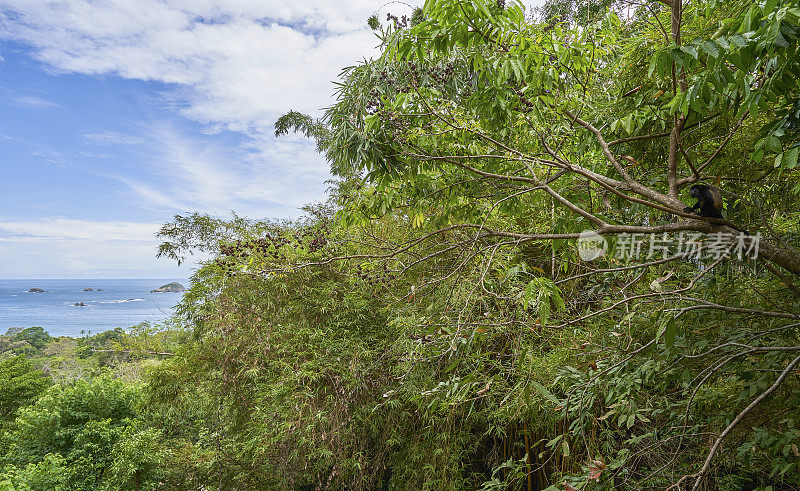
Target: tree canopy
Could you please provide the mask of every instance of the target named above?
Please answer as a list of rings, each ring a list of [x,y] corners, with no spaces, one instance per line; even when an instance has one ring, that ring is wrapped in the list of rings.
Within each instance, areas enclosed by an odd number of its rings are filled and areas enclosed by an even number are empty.
[[[298,130],[314,140],[335,174],[329,203],[307,207],[304,220],[282,222],[186,216],[164,226],[161,253],[178,259],[197,248],[214,255],[196,275],[181,307],[184,319],[194,327],[196,343],[181,359],[168,360],[152,374],[150,400],[160,414],[178,414],[212,428],[211,433],[173,421],[171,433],[205,463],[192,479],[245,486],[464,489],[623,489],[648,488],[793,489],[800,485],[797,368],[800,352],[798,108],[800,5],[795,1],[550,2],[537,18],[515,1],[430,0],[411,16],[369,20],[381,43],[381,56],[343,69],[335,102],[320,120],[291,111],[276,122],[276,135]],[[717,188],[725,203],[722,220],[689,211],[691,185]]]

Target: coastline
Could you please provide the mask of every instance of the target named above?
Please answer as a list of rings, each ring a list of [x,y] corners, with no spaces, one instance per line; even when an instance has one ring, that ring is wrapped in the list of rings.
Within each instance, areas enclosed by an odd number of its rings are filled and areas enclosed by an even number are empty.
[[[0,334],[14,328],[42,327],[55,337],[62,336],[80,337],[80,331],[98,333],[118,328],[128,328],[145,322],[160,323],[169,319],[174,313],[174,307],[183,297],[183,293],[151,291],[174,281],[186,286],[191,283],[186,279],[165,278],[153,279],[67,279],[63,278],[49,279],[36,278],[32,279],[0,279]],[[44,291],[31,293],[33,287]]]

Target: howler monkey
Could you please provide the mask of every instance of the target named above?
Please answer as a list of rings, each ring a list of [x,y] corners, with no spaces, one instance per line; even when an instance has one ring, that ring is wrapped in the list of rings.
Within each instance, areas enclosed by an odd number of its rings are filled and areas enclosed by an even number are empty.
[[[693,185],[690,189],[690,197],[697,199],[695,205],[691,207],[686,207],[683,211],[687,213],[699,211],[699,215],[703,217],[716,218],[723,218],[721,211],[723,207],[723,201],[720,192],[714,187],[706,185]]]

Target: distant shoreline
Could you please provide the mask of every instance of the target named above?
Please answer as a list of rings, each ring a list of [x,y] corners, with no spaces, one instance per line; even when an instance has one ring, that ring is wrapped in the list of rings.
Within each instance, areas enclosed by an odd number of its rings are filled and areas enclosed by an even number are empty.
[[[14,277],[8,278],[4,277],[0,277],[0,281],[90,281],[152,281],[156,282],[161,281],[167,281],[190,282],[190,278],[183,278],[171,279],[171,277],[161,278],[70,278],[66,277],[50,278],[39,277],[37,278],[32,277],[28,278],[18,277]]]
[[[160,324],[168,321],[175,313],[174,306],[182,300],[184,294],[171,292],[149,293],[154,289],[173,282],[178,282],[187,287],[191,281],[169,278],[136,278],[120,279],[98,278],[70,278],[38,279],[28,278],[0,279],[0,334],[11,328],[41,327],[55,337],[61,336],[80,337],[80,330],[96,333],[112,330],[118,327],[127,328],[146,322]],[[39,288],[46,291],[42,293],[26,293],[32,288]]]

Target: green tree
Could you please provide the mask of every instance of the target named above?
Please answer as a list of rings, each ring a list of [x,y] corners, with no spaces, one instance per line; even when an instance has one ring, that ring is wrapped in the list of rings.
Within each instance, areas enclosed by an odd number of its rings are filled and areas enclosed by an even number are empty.
[[[22,355],[0,361],[0,417],[3,421],[4,426],[15,418],[19,408],[28,406],[36,400],[39,396],[52,382],[46,375],[36,368]]]
[[[13,465],[4,466],[0,476],[0,489],[7,491],[27,490],[36,491],[65,491],[71,488],[66,485],[68,470],[65,460],[58,454],[46,454],[42,460],[36,463],[30,463],[21,469]]]
[[[169,460],[200,463],[184,473],[194,483],[220,486],[468,489],[589,487],[623,489],[680,487],[746,489],[800,486],[796,459],[800,305],[797,286],[800,195],[792,111],[796,100],[797,2],[650,2],[623,18],[603,3],[585,19],[573,12],[561,22],[533,22],[516,2],[430,0],[412,25],[398,19],[380,30],[382,55],[343,70],[337,102],[320,121],[292,111],[276,123],[276,134],[297,130],[316,140],[335,174],[331,205],[307,209],[308,219],[293,223],[183,215],[163,227],[161,254],[179,259],[197,248],[214,256],[196,275],[179,311],[194,329],[195,345],[152,372],[147,394],[155,417],[170,428]],[[761,262],[674,256],[630,259],[607,255],[592,263],[583,260],[575,242],[585,228],[599,231],[614,247],[641,233],[660,238],[696,231],[696,242],[711,243],[702,233],[726,232],[750,245],[761,232]],[[701,182],[721,187],[728,203],[727,220],[708,220],[683,211],[686,187]]]
[[[703,486],[717,457],[722,468],[743,470],[747,466],[719,455],[722,442],[738,431],[753,435],[756,422],[783,407],[796,407],[791,376],[799,362],[796,334],[800,293],[795,280],[800,273],[796,107],[800,69],[797,51],[800,13],[797,2],[697,2],[665,0],[637,8],[623,21],[612,8],[591,23],[569,16],[562,22],[530,22],[519,3],[426,1],[423,23],[385,30],[382,57],[344,70],[337,103],[320,122],[327,130],[304,131],[310,136],[326,135],[323,145],[334,172],[347,181],[339,187],[344,224],[401,216],[420,230],[419,241],[399,242],[396,254],[437,235],[452,248],[473,246],[456,268],[432,274],[443,279],[468,271],[475,259],[487,261],[479,287],[489,298],[535,305],[539,324],[554,329],[584,329],[600,350],[622,351],[597,361],[587,352],[538,392],[555,403],[571,423],[571,430],[549,440],[550,447],[575,437],[585,450],[578,457],[565,446],[561,455],[573,468],[569,481],[578,487],[601,475],[634,487],[648,481],[669,486],[669,473],[678,473],[680,485]],[[742,227],[761,232],[759,264],[726,267],[724,256],[691,267],[680,256],[623,265],[612,255],[591,268],[577,257],[574,242],[582,230],[592,229],[620,245],[636,234],[716,233],[754,246],[755,236],[740,233]],[[685,211],[681,190],[700,182],[724,185],[729,220],[701,219]],[[780,480],[797,481],[795,465],[773,450],[762,462]],[[710,450],[680,451],[706,429],[716,436]],[[645,454],[634,448],[664,428],[679,428]],[[627,324],[632,348],[623,350],[610,335]],[[674,406],[665,405],[668,386],[687,396]],[[590,376],[573,373],[577,361],[600,370]],[[451,319],[453,332],[467,327],[470,317]],[[585,435],[602,430],[607,437],[590,443]],[[644,393],[634,380],[650,380]],[[430,259],[437,251],[430,248],[420,256]],[[601,422],[615,415],[617,426]],[[520,383],[519,390],[542,388]],[[732,412],[709,411],[705,404]],[[690,432],[688,418],[699,418]],[[575,293],[563,302],[565,288]],[[655,414],[666,418],[654,425]],[[636,436],[627,430],[643,427]]]
[[[15,422],[15,428],[7,437],[8,450],[3,462],[24,470],[30,465],[38,465],[50,455],[55,455],[53,462],[61,462],[67,472],[62,476],[68,489],[97,489],[109,475],[108,471],[112,463],[114,447],[129,426],[135,421],[140,394],[139,388],[107,376],[101,376],[88,381],[80,380],[70,384],[52,386],[32,405],[22,409]]]
[[[42,327],[30,327],[22,330],[12,338],[12,341],[17,342],[24,341],[31,345],[36,351],[40,350],[53,339]]]

